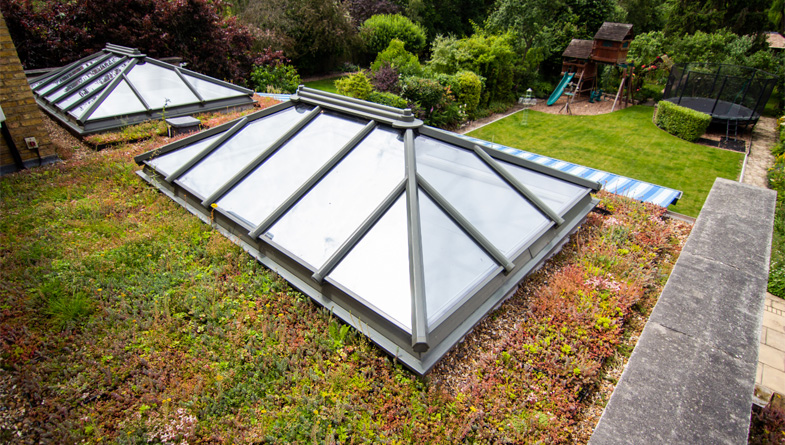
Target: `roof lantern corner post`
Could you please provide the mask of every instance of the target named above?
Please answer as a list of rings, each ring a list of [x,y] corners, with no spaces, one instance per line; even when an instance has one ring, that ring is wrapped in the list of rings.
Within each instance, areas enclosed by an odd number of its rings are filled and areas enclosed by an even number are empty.
[[[429,349],[427,315],[426,310],[423,249],[422,239],[415,152],[414,143],[414,133],[413,129],[406,129],[404,137],[404,142],[406,177],[406,198],[408,225],[408,235],[410,282],[412,301],[412,347],[415,352],[424,353]]]

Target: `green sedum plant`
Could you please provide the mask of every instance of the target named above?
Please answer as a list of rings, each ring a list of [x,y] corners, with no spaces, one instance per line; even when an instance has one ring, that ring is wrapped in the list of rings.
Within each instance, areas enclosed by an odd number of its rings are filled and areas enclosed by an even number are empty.
[[[363,100],[366,100],[373,89],[370,81],[364,71],[361,71],[339,79],[335,81],[335,85],[339,93],[343,95]]]
[[[711,116],[705,113],[700,112],[665,101],[659,101],[655,121],[656,125],[671,134],[690,142],[694,142],[704,134],[711,121]]]

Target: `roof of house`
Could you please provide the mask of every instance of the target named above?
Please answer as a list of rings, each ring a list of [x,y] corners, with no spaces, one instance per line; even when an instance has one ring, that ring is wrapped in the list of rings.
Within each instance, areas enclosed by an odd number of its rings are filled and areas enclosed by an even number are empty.
[[[593,43],[593,40],[573,39],[563,53],[562,56],[565,57],[583,59],[589,59],[591,55]]]
[[[601,40],[616,41],[620,42],[632,38],[632,24],[626,24],[610,22],[604,22],[593,38],[596,40]]]

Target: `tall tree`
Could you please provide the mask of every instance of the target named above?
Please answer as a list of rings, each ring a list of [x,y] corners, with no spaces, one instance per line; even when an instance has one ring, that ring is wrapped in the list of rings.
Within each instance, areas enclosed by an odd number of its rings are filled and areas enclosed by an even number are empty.
[[[669,0],[672,7],[665,30],[666,34],[679,36],[700,31],[711,33],[719,29],[727,29],[734,33],[742,35],[759,33],[768,29],[769,25],[768,13],[771,5],[771,0]]]

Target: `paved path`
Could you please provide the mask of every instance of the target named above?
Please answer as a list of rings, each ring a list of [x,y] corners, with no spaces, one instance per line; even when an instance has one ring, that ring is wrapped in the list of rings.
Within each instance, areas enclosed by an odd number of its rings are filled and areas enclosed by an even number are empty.
[[[767,293],[760,342],[759,359],[756,377],[756,395],[766,403],[774,391],[785,396],[785,300]]]

